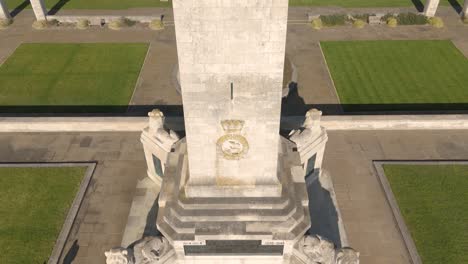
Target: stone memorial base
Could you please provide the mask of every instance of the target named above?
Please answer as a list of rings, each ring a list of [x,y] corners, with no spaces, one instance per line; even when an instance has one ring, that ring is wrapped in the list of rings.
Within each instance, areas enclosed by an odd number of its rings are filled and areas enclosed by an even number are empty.
[[[299,154],[295,150],[296,144],[282,137],[279,157],[279,163],[278,176],[282,185],[281,197],[209,197],[209,192],[202,197],[192,198],[185,196],[185,185],[188,175],[187,156],[185,139],[175,144],[174,151],[169,154],[165,173],[159,198],[159,207],[157,219],[157,227],[175,251],[177,263],[242,263],[289,263],[293,253],[293,248],[311,226],[308,205],[308,196],[304,176],[304,170],[301,165]]]

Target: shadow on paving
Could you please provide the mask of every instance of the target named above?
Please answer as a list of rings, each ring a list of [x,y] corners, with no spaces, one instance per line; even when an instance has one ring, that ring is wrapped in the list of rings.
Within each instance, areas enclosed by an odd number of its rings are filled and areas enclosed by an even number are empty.
[[[322,187],[318,178],[307,177],[306,180],[307,189],[309,200],[309,207],[311,223],[311,228],[307,232],[307,234],[314,235],[319,235],[333,242],[337,247],[341,247],[340,233],[338,223],[338,214],[330,194],[330,192]]]

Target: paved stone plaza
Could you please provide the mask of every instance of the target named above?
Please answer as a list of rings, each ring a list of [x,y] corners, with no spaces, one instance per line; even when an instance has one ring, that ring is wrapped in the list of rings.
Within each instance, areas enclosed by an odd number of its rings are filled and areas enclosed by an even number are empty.
[[[325,152],[324,169],[330,172],[334,185],[348,238],[350,244],[361,252],[361,264],[410,263],[403,241],[397,228],[372,164],[372,160],[427,160],[468,159],[468,136],[465,130],[459,131],[329,131],[329,141]],[[105,259],[103,252],[109,248],[120,244],[138,179],[146,178],[146,164],[138,133],[32,133],[14,134],[0,134],[0,161],[5,162],[53,162],[98,161],[96,171],[75,225],[70,236],[64,255],[74,259],[74,263],[103,263]],[[68,250],[77,239],[75,250]]]

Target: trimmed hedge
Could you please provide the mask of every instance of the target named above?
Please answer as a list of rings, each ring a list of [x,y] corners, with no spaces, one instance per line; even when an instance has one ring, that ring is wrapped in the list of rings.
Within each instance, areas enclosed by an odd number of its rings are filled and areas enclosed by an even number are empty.
[[[399,25],[423,25],[428,23],[428,20],[426,16],[418,14],[412,13],[401,13],[396,17]]]
[[[321,20],[323,25],[328,26],[334,26],[345,25],[345,24],[347,20],[347,15],[343,14],[334,14],[332,15],[322,15],[320,16],[320,20]]]

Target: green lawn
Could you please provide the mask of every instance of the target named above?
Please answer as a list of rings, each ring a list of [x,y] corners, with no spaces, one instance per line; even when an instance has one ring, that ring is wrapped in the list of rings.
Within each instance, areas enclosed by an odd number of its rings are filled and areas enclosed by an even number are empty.
[[[36,106],[55,106],[59,105],[76,106],[94,105],[99,106],[127,105],[130,100],[139,74],[148,48],[148,44],[120,44],[101,43],[97,44],[21,44],[0,68],[0,106],[13,106],[17,105]]]
[[[51,253],[72,202],[87,168],[79,167],[12,168],[0,167],[0,247],[3,251],[0,255],[0,264],[46,263]]]
[[[468,79],[468,60],[449,40],[396,41],[342,41],[320,42],[341,103],[347,111],[360,110],[443,110],[452,109],[453,104],[468,104],[468,91],[467,87]],[[458,106],[466,109],[466,105]],[[372,106],[362,106],[370,103]]]
[[[424,264],[459,263],[468,263],[468,165],[388,165],[384,165],[384,170],[407,226],[416,245],[419,254]]]

